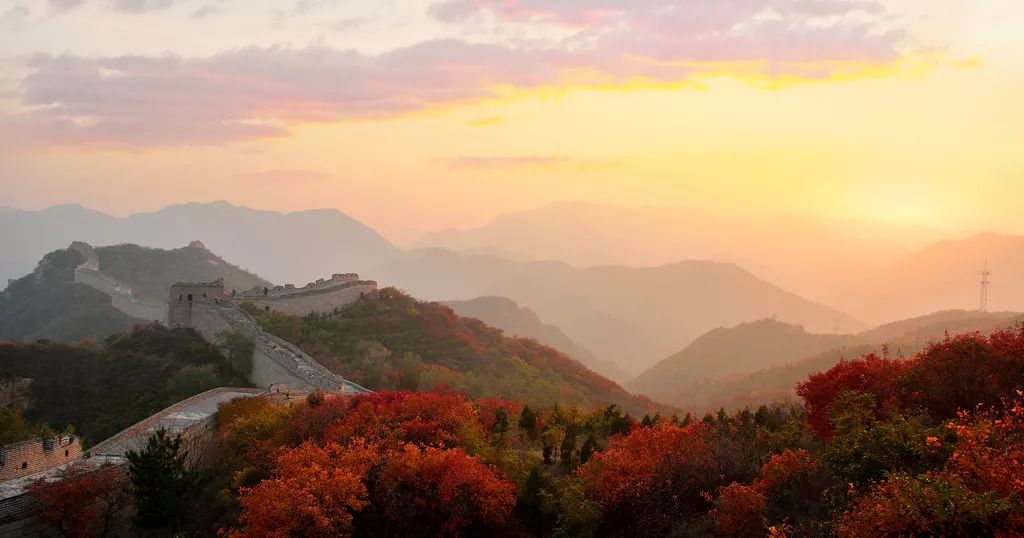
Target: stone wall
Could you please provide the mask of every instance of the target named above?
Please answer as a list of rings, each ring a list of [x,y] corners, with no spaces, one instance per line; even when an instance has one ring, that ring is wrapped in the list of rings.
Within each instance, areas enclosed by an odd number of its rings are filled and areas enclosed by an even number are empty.
[[[134,296],[117,294],[112,297],[112,306],[124,313],[134,318],[152,322],[157,321],[163,323],[168,317],[168,306],[164,304],[141,300]]]
[[[112,306],[131,317],[147,321],[164,321],[168,318],[167,306],[161,303],[144,300],[134,296],[130,287],[114,278],[101,272],[98,257],[93,248],[85,242],[75,242],[68,248],[83,255],[87,259],[75,268],[74,282],[87,285],[111,297]]]
[[[32,440],[0,447],[0,482],[16,479],[33,474],[68,463],[80,456],[82,452],[79,437],[65,434],[49,438]]]
[[[261,387],[284,386],[297,390],[331,392],[367,392],[364,388],[349,382],[328,370],[313,358],[292,344],[264,331],[241,307],[227,300],[199,300],[193,302],[189,308],[190,327],[196,330],[207,342],[217,342],[223,332],[233,332],[243,335],[253,342],[253,369],[249,381]]]
[[[218,388],[185,399],[129,427],[68,462],[45,471],[8,481],[0,480],[0,538],[36,536],[55,534],[53,530],[37,520],[32,499],[27,492],[27,487],[37,479],[54,480],[59,479],[61,471],[69,465],[81,465],[93,470],[114,466],[119,472],[120,480],[128,481],[128,464],[125,455],[129,450],[138,450],[144,447],[152,433],[161,428],[182,436],[183,446],[188,453],[187,464],[193,469],[205,467],[217,452],[217,423],[219,404],[238,397],[258,397],[266,394],[263,390],[243,388]],[[126,526],[113,536],[134,536],[135,532]]]
[[[377,282],[356,280],[354,281],[336,282],[330,286],[326,286],[314,284],[305,288],[295,288],[283,293],[278,290],[271,291],[265,296],[261,295],[245,294],[232,298],[237,302],[249,302],[262,309],[295,316],[304,316],[311,313],[324,314],[329,314],[354,302],[366,295],[371,295],[377,292]]]

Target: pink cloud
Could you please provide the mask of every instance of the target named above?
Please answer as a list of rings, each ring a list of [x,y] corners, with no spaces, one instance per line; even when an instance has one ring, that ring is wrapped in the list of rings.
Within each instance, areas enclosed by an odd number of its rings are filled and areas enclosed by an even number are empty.
[[[882,31],[874,19],[886,15],[876,2],[856,0],[561,0],[445,0],[431,10],[436,17],[457,24],[486,16],[513,23],[567,25],[575,28],[567,39],[544,47],[473,43],[456,39],[432,40],[377,55],[327,48],[245,48],[203,58],[125,56],[94,58],[40,55],[32,59],[17,100],[31,112],[6,118],[6,130],[25,142],[43,144],[105,144],[139,146],[220,144],[233,141],[286,135],[288,125],[297,122],[325,122],[390,117],[442,105],[451,105],[494,97],[497,85],[527,88],[564,84],[569,73],[587,72],[588,81],[610,84],[637,77],[668,83],[683,82],[696,74],[720,70],[722,64],[741,64],[765,77],[786,76],[813,79],[828,77],[839,62],[885,65],[898,61],[905,36],[899,31]],[[145,0],[137,4],[151,7],[164,0]]]

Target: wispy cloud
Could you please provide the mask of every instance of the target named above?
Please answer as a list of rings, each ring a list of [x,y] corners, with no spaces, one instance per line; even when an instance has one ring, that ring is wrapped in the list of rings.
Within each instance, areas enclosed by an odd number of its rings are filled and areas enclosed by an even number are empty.
[[[27,112],[7,122],[18,130],[19,137],[51,144],[123,144],[136,146],[210,144],[284,135],[293,122],[325,122],[390,117],[429,108],[496,97],[500,87],[533,88],[571,84],[617,85],[638,80],[675,84],[703,74],[725,72],[769,78],[827,79],[834,70],[898,64],[904,35],[879,23],[887,15],[876,2],[853,0],[748,0],[728,3],[685,0],[444,0],[431,10],[436,17],[457,25],[484,16],[515,23],[569,26],[576,30],[565,39],[539,47],[507,42],[482,43],[456,39],[432,40],[374,55],[319,46],[297,49],[281,47],[243,48],[203,58],[122,56],[89,58],[72,55],[38,55],[28,65],[30,73],[21,83],[20,105]],[[139,11],[163,8],[174,0],[113,0],[120,9]]]

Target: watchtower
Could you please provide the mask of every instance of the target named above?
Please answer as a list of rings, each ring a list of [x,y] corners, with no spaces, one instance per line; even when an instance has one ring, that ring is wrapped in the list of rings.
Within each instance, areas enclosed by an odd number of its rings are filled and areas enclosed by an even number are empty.
[[[207,283],[188,283],[180,282],[171,286],[168,304],[168,328],[187,328],[192,326],[192,309],[195,302],[214,299],[225,298],[223,278],[216,281]]]

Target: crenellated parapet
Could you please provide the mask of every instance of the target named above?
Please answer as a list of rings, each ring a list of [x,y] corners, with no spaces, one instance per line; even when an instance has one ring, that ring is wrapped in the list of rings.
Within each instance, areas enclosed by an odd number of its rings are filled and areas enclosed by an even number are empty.
[[[272,288],[255,288],[231,295],[231,300],[240,303],[250,303],[261,309],[290,315],[303,316],[313,313],[320,314],[329,314],[358,300],[362,297],[376,294],[378,287],[375,281],[361,280],[357,273],[337,273],[329,279],[321,279],[301,287],[292,285],[276,286]]]

